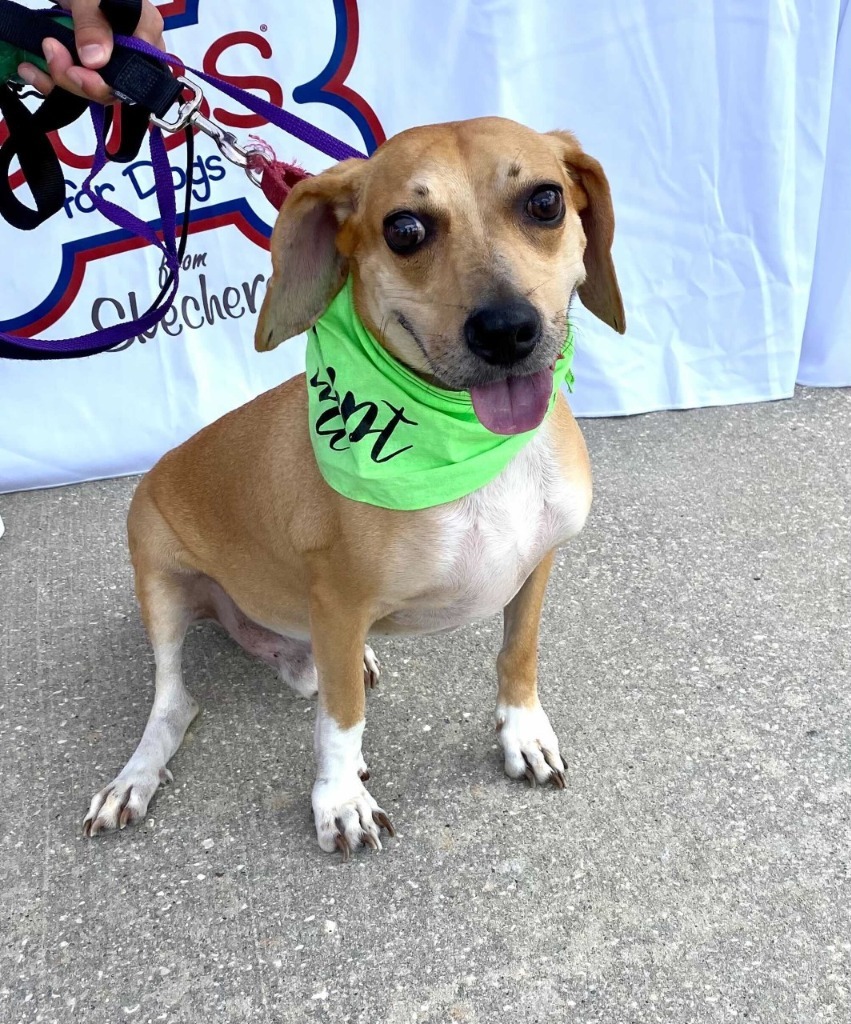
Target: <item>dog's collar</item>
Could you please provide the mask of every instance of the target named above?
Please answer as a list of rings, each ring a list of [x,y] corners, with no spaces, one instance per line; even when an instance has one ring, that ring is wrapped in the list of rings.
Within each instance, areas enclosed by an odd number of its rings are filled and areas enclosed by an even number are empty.
[[[333,489],[351,499],[390,509],[413,510],[442,504],[470,494],[494,478],[537,431],[508,436],[491,433],[476,417],[469,392],[443,390],[421,379],[389,354],[365,327],[354,308],[351,277],[308,334],[306,361],[310,435],[317,462],[324,479]],[[562,357],[557,361],[548,415],[552,409],[562,383],[572,387],[573,331],[569,329]]]

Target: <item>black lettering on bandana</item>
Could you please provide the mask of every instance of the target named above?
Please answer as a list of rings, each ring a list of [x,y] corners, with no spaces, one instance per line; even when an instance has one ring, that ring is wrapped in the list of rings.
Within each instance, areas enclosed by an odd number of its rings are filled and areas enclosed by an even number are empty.
[[[382,408],[370,400],[358,402],[350,390],[341,398],[335,386],[336,370],[330,366],[325,369],[327,380],[321,380],[319,370],[310,378],[310,385],[318,391],[319,402],[327,402],[331,405],[318,416],[315,425],[317,435],[329,438],[329,447],[335,451],[343,451],[371,436],[375,436],[370,453],[371,460],[378,464],[385,463],[411,449],[413,445],[409,444],[385,455],[384,451],[393,434],[401,423],[415,427],[419,424],[404,415],[404,408],[398,408],[385,400],[380,401],[393,413],[387,423],[375,425]],[[363,414],[356,423],[358,414]]]

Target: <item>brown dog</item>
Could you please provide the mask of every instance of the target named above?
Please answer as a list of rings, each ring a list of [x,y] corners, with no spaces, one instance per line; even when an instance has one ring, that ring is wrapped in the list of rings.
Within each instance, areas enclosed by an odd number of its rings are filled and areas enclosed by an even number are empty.
[[[532,438],[490,483],[457,500],[411,512],[379,507],[342,496],[319,473],[309,434],[306,380],[302,374],[222,418],[164,457],[140,483],[129,511],[129,537],[139,602],[156,658],[156,697],[140,744],[119,776],[93,798],[83,829],[90,835],[141,819],[198,708],[182,681],[181,648],[188,625],[200,619],[216,619],[246,648],[271,663],[300,694],[319,693],[313,802],[319,845],[327,851],[379,844],[379,829],[391,823],[362,783],[367,773],[361,750],[367,684],[377,681],[378,665],[366,642],[369,634],[423,633],[453,628],[504,609],[504,641],[498,660],[497,726],[509,776],[565,785],[558,741],[537,696],[536,665],[539,618],[554,549],[581,530],[591,503],[590,470],[583,438],[562,396]],[[266,350],[313,325],[351,274],[355,308],[367,329],[391,355],[439,388],[470,392],[480,422],[504,434],[530,428],[522,413],[515,424],[495,399],[542,377],[549,379],[564,342],[570,300],[576,291],[587,308],[620,333],[625,317],[610,253],[614,224],[609,187],[601,167],[568,132],[541,134],[499,117],[411,129],[386,142],[369,160],[349,160],[297,185],[281,210],[272,240],[274,271],[257,328],[256,346]]]

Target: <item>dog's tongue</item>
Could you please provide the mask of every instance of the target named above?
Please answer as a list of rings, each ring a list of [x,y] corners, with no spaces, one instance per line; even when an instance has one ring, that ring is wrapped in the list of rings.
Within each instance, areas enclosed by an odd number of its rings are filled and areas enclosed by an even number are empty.
[[[549,368],[528,376],[512,377],[494,383],[472,387],[470,392],[475,413],[481,423],[494,434],[512,435],[532,430],[540,424],[546,414],[552,392],[553,380],[553,369]]]

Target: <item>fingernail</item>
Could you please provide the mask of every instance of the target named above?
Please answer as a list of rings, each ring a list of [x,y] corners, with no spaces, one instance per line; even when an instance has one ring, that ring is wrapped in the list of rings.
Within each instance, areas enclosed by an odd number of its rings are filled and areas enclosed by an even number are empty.
[[[70,67],[66,73],[68,79],[76,86],[81,89],[84,87],[84,81],[78,68]]]
[[[28,65],[22,65],[18,67],[17,72],[20,78],[26,83],[31,86],[35,84],[36,76],[36,69]]]
[[[90,66],[99,64],[103,62],[105,58],[105,51],[104,47],[98,44],[88,44],[83,46],[79,50],[79,54],[84,64]]]
[[[51,38],[47,38],[43,40],[42,47],[45,58],[49,64],[57,54],[57,42]]]

